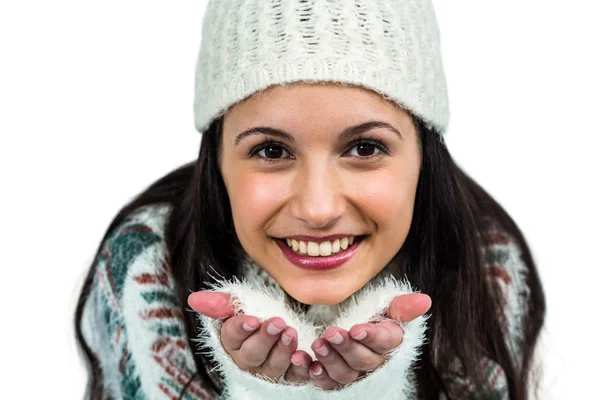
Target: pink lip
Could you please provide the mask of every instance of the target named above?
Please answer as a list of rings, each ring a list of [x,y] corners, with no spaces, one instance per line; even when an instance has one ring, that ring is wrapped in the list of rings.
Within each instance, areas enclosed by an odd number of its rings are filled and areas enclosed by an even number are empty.
[[[296,253],[288,246],[284,240],[279,239],[275,239],[278,245],[287,259],[295,265],[303,269],[316,270],[328,270],[338,267],[353,257],[357,250],[359,245],[365,236],[363,236],[356,238],[352,245],[344,251],[327,257],[320,257],[304,256]]]

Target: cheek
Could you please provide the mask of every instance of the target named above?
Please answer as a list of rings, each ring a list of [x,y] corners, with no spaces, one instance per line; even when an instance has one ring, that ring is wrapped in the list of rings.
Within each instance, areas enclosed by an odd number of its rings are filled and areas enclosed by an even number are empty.
[[[378,176],[371,175],[368,179],[361,180],[359,185],[360,191],[357,196],[358,205],[363,212],[378,225],[379,230],[385,230],[389,228],[398,228],[407,229],[411,221],[414,208],[414,204],[418,179],[418,172],[410,172],[398,173],[399,169],[395,168],[392,170],[385,170],[379,171]]]
[[[238,236],[242,242],[247,241],[251,241],[254,236],[262,233],[269,220],[276,212],[282,201],[283,193],[281,186],[278,180],[266,177],[265,174],[254,174],[250,173],[239,173],[231,177],[228,187],[234,223]]]

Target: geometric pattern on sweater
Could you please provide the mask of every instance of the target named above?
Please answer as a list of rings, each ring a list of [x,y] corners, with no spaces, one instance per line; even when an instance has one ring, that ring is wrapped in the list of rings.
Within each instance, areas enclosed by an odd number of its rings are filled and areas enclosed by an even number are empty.
[[[99,359],[104,377],[106,398],[143,400],[150,399],[177,399],[183,387],[196,371],[191,349],[186,338],[182,315],[175,294],[174,281],[167,269],[168,261],[164,246],[163,229],[168,206],[155,206],[141,208],[127,217],[112,233],[103,244],[99,261],[95,267],[95,274],[91,292],[84,314],[84,336]],[[185,400],[212,399],[216,397],[196,380],[186,390]]]
[[[183,387],[196,371],[192,351],[185,336],[183,317],[176,300],[174,281],[167,267],[169,262],[163,236],[164,226],[170,207],[164,203],[139,208],[124,220],[104,242],[83,317],[83,332],[86,340],[100,361],[107,398],[144,400],[149,399],[177,399]],[[520,308],[527,304],[526,267],[521,258],[519,249],[514,239],[499,229],[491,229],[490,240],[481,249],[484,259],[486,278],[491,285],[497,285],[501,291],[497,313],[509,335],[512,353],[518,363],[522,340]],[[506,378],[501,368],[492,360],[482,358],[481,367],[488,377],[485,395],[476,393],[472,383],[460,376],[460,368],[456,369],[457,374],[445,377],[453,395],[461,399],[508,399]],[[215,399],[219,397],[196,378],[188,387],[184,400]],[[261,269],[258,274],[270,285],[278,284]],[[318,309],[314,315],[323,315],[335,309]],[[251,274],[257,271],[248,269]]]
[[[515,366],[519,372],[522,362],[522,355],[521,351],[524,341],[524,333],[522,327],[522,311],[528,308],[530,291],[526,283],[527,275],[527,267],[521,256],[521,251],[515,239],[492,222],[486,236],[481,251],[484,267],[484,275],[491,291],[498,289],[500,296],[493,296],[497,304],[496,315],[500,321],[503,334],[509,339],[507,344]],[[495,361],[483,356],[478,367],[485,373],[485,394],[477,393],[474,383],[463,376],[460,362],[456,361],[453,366],[454,374],[446,374],[444,378],[453,396],[460,399],[476,399],[509,400],[507,377],[501,367]],[[443,393],[440,398],[445,400]]]

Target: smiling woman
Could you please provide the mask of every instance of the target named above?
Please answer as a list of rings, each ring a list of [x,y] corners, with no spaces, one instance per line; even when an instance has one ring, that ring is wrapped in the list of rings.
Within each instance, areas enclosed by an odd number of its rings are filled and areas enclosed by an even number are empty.
[[[459,399],[470,398],[525,399],[537,382],[529,378],[533,355],[545,313],[544,294],[528,246],[516,223],[499,204],[455,164],[444,142],[449,113],[435,17],[430,0],[359,1],[303,0],[261,1],[221,0],[208,3],[196,78],[195,124],[202,137],[198,159],[162,177],[120,210],[106,231],[86,279],[76,313],[77,337],[90,366],[89,398],[216,399]]]
[[[220,152],[220,170],[229,198],[237,237],[249,256],[265,269],[292,298],[307,304],[338,304],[367,284],[397,253],[407,236],[412,218],[421,162],[421,152],[415,126],[409,113],[371,91],[361,88],[329,85],[294,84],[274,87],[232,108],[224,117],[222,145]],[[286,240],[297,241],[297,249],[290,252]],[[334,245],[338,253],[332,256]]]

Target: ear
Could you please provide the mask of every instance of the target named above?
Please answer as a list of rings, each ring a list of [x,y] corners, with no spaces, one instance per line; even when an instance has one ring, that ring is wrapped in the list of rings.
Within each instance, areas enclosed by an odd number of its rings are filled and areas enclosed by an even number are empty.
[[[198,313],[202,314],[214,319],[218,319],[231,317],[234,313],[234,307],[231,303],[231,295],[224,293],[218,292],[198,291],[200,292],[195,292],[189,295],[188,300],[189,306]]]
[[[419,293],[415,293],[411,294],[401,295],[394,298],[388,310],[388,317],[404,323],[409,322],[426,313],[431,308],[431,299],[428,295]]]

